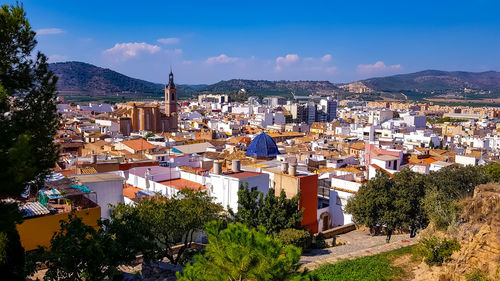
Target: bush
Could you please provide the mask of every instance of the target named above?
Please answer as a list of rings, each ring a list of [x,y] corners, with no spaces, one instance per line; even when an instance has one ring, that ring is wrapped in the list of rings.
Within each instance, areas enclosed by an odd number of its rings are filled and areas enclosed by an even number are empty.
[[[466,281],[488,281],[488,279],[485,273],[484,273],[478,269],[476,269],[474,270],[465,276],[466,277]]]
[[[440,266],[445,261],[449,259],[453,252],[460,249],[460,245],[457,241],[453,239],[449,240],[435,236],[430,237],[421,239],[419,245],[419,253],[424,257],[424,261],[429,265],[436,265]]]
[[[302,250],[310,248],[312,240],[311,235],[308,231],[304,230],[292,229],[284,229],[277,234],[276,237],[279,240],[285,245],[293,245],[297,247],[304,249]]]

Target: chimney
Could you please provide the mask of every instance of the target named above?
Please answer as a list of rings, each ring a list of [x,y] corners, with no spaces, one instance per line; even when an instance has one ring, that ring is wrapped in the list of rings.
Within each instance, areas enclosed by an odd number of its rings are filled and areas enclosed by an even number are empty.
[[[288,174],[294,176],[296,175],[296,170],[297,164],[293,163],[291,163],[288,168]]]
[[[233,159],[232,162],[232,170],[235,174],[236,173],[240,172],[240,160],[238,159]]]
[[[284,174],[286,174],[289,167],[289,166],[288,162],[282,162],[281,165],[281,172]]]
[[[213,165],[213,173],[217,175],[223,174],[222,173],[222,163],[218,160],[214,160]]]

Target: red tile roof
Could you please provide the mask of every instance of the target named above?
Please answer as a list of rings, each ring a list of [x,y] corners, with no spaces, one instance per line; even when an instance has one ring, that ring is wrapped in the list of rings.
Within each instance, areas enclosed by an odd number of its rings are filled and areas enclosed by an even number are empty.
[[[242,171],[237,173],[232,172],[225,175],[230,176],[236,178],[244,178],[251,177],[255,176],[262,175],[262,173],[246,171]]]
[[[168,186],[172,187],[178,190],[186,189],[197,190],[205,190],[206,188],[205,186],[200,184],[196,182],[190,181],[185,179],[179,178],[180,179],[176,179],[163,181],[157,182],[159,183]]]
[[[132,200],[136,198],[136,193],[140,191],[142,189],[135,187],[134,187],[128,184],[124,184],[123,195],[128,198]]]
[[[139,139],[137,139],[124,141],[120,142],[124,145],[125,145],[133,150],[138,151],[147,150],[156,148],[156,146],[141,138]]]

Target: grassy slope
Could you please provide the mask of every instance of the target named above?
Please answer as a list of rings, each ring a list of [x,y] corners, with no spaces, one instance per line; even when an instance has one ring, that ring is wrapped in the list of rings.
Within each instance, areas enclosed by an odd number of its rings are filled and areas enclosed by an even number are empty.
[[[393,264],[397,259],[406,256],[411,256],[411,260],[415,263],[415,246],[411,246],[376,255],[349,260],[339,261],[341,262],[323,266],[313,272],[318,276],[319,280],[324,281],[369,281],[398,280],[404,280],[409,273],[410,268],[407,263],[401,264],[397,266]]]

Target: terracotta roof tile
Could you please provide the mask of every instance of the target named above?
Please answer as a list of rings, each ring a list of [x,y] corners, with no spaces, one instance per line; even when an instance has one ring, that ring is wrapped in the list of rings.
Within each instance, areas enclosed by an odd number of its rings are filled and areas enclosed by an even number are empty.
[[[156,146],[141,138],[138,139],[123,141],[121,143],[134,150],[137,151],[147,150],[156,148]]]
[[[206,188],[205,186],[195,182],[180,178],[181,179],[176,179],[163,181],[157,182],[159,183],[168,186],[172,187],[178,190],[187,189],[196,190],[205,190]]]

